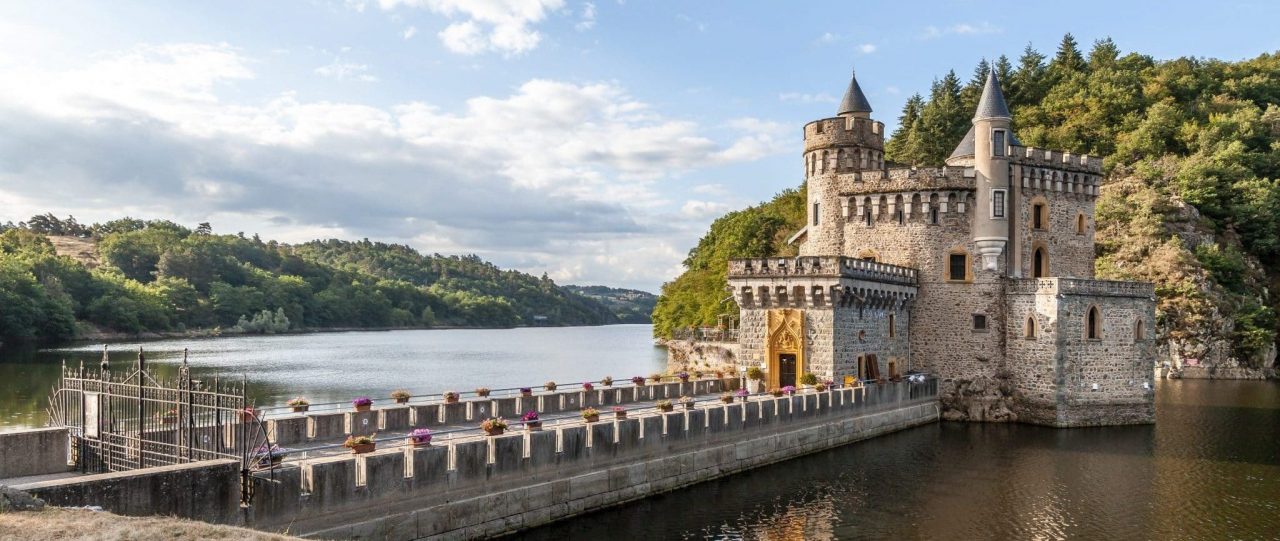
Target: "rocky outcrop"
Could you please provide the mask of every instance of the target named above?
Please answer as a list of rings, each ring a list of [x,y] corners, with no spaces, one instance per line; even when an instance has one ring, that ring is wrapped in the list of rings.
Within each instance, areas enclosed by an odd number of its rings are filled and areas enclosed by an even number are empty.
[[[1011,407],[1015,394],[1013,382],[1008,378],[982,376],[971,379],[960,378],[941,382],[940,401],[943,410],[942,419],[950,421],[999,422],[1013,422],[1019,420]]]

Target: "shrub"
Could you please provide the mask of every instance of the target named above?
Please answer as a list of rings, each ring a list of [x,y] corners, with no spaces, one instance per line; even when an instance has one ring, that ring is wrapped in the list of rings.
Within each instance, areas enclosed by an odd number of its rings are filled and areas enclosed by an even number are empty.
[[[806,385],[815,385],[818,381],[816,375],[810,372],[805,372],[801,377],[799,383]]]
[[[352,448],[358,445],[365,445],[374,443],[373,437],[369,436],[357,436],[349,435],[343,445],[348,448]]]
[[[747,375],[748,379],[755,381],[760,381],[764,379],[764,373],[758,366],[752,366],[747,371]]]
[[[583,419],[586,419],[597,416],[599,415],[599,411],[591,407],[582,409],[580,413]]]
[[[395,389],[390,394],[390,398],[398,400],[405,400],[409,399],[412,395],[408,390],[404,389]]]

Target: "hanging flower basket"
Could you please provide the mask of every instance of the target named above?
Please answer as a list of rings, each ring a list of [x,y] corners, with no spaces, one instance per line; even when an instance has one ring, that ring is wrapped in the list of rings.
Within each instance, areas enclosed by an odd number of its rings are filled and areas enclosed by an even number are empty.
[[[371,436],[348,436],[347,440],[344,442],[344,446],[351,449],[353,454],[362,454],[371,452],[376,449],[376,443]]]
[[[407,438],[406,443],[411,446],[416,448],[421,447],[429,447],[432,439],[432,432],[427,428],[419,428],[412,431]]]
[[[599,421],[599,411],[593,408],[586,408],[581,411],[581,415],[587,423],[593,423]]]
[[[492,436],[500,435],[504,433],[508,426],[504,419],[497,417],[491,417],[482,422],[481,428],[487,435]]]
[[[446,391],[443,396],[445,403],[450,404],[458,403],[460,398],[458,393],[454,391]]]
[[[521,420],[525,426],[526,430],[531,431],[538,431],[542,429],[542,423],[537,412],[535,411],[527,411],[521,418]]]
[[[612,408],[616,419],[625,419],[627,416],[627,409],[620,407],[616,406]]]
[[[656,401],[656,406],[659,411],[664,412],[671,412],[673,409],[673,405],[671,401],[666,399]]]
[[[368,397],[361,396],[353,400],[352,403],[356,411],[361,412],[370,411],[372,404],[372,399]]]

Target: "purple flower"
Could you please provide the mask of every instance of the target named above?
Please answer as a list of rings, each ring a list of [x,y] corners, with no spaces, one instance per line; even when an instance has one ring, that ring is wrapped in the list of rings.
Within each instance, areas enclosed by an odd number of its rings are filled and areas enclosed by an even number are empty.
[[[735,395],[739,397],[745,397],[749,396],[749,392],[745,389],[738,389],[740,390],[736,391]]]
[[[790,395],[790,394],[794,394],[796,390],[797,389],[793,386],[788,385],[783,387],[782,390],[784,393]]]
[[[521,419],[524,422],[535,422],[539,421],[539,414],[535,411],[529,411],[524,413]]]
[[[362,396],[355,398],[352,402],[353,406],[359,407],[368,406],[372,404],[372,399],[366,396]]]
[[[592,391],[594,387],[592,383],[586,382],[582,384],[582,386],[585,391]]]
[[[432,432],[427,428],[416,428],[410,434],[410,438],[417,443],[430,443],[432,436]]]

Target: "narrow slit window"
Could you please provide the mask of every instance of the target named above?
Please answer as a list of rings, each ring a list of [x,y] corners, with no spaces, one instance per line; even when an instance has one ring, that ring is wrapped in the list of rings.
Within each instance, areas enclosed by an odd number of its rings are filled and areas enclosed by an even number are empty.
[[[888,337],[892,338],[896,337],[896,321],[895,314],[888,314]]]
[[[992,190],[992,218],[1005,218],[1006,214],[1006,190]]]
[[[812,224],[817,227],[820,223],[820,203],[815,202],[812,206]]]
[[[993,130],[992,147],[993,156],[1002,157],[1006,154],[1005,130]]]

